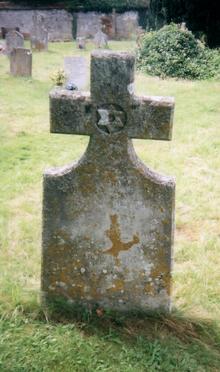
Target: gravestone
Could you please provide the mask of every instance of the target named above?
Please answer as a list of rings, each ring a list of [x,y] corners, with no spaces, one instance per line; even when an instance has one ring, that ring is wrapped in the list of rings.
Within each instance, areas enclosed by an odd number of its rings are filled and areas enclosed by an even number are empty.
[[[96,48],[108,48],[108,38],[106,34],[100,30],[96,33],[96,34],[94,38],[94,42],[96,46]]]
[[[47,51],[48,49],[48,31],[45,25],[45,19],[42,15],[35,12],[33,16],[33,27],[31,31],[31,46],[32,50],[41,51]]]
[[[77,43],[77,48],[80,49],[85,49],[86,47],[86,38],[84,37],[77,37],[76,41]]]
[[[64,58],[64,68],[65,74],[67,78],[66,84],[69,85],[73,84],[76,85],[79,90],[81,90],[85,89],[88,81],[88,68],[87,63],[85,58],[81,56],[69,57],[69,56]]]
[[[18,49],[13,49],[10,55],[10,74],[14,76],[27,76],[27,77],[32,75],[32,55],[31,50],[23,48],[16,48]]]
[[[149,310],[158,309],[169,311],[170,303],[172,252],[174,221],[174,197],[175,183],[172,177],[161,176],[148,168],[138,159],[132,144],[132,138],[159,140],[171,140],[174,102],[172,98],[135,96],[133,92],[135,58],[132,54],[103,51],[91,54],[91,94],[73,93],[57,87],[50,93],[51,133],[77,134],[90,136],[89,144],[85,153],[78,163],[47,171],[44,175],[42,281],[42,300],[48,302],[59,299],[91,308],[97,306],[118,311]]]
[[[2,39],[5,39],[7,33],[13,31],[15,31],[20,32],[20,28],[18,27],[10,28],[12,27],[1,27],[1,31]]]
[[[14,48],[23,48],[24,44],[24,38],[22,34],[21,34],[17,31],[14,30],[7,33],[5,38],[6,40],[6,52],[9,56],[10,54]]]

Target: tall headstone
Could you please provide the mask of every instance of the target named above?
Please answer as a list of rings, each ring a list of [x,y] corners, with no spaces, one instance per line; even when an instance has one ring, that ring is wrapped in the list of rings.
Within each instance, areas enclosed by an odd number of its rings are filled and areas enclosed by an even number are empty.
[[[94,38],[94,42],[96,46],[96,48],[108,48],[108,36],[101,30],[99,30],[96,34]]]
[[[14,31],[9,31],[6,35],[5,40],[6,38],[6,53],[10,55],[10,54],[14,48],[23,48],[24,44],[24,38],[22,34],[21,35],[18,31],[12,30]]]
[[[27,77],[32,75],[32,54],[31,50],[23,48],[15,48],[17,49],[13,49],[10,55],[10,74],[14,76],[25,76]]]
[[[44,16],[43,16],[37,12],[35,12],[33,16],[33,27],[31,31],[31,46],[32,50],[43,51],[47,51],[48,49],[48,31],[45,24],[45,20]]]
[[[134,56],[128,53],[119,53],[103,51],[93,53],[91,60],[91,94],[74,93],[58,88],[50,93],[51,132],[56,133],[76,134],[91,136],[87,150],[78,163],[61,168],[48,170],[44,175],[43,226],[42,283],[42,294],[44,301],[65,300],[73,304],[78,304],[90,307],[95,306],[122,311],[140,310],[145,311],[156,309],[170,310],[170,301],[173,233],[174,227],[174,197],[175,183],[172,177],[161,176],[148,168],[138,159],[132,144],[132,138],[159,140],[171,140],[174,103],[173,98],[151,97],[147,96],[139,97],[134,95],[132,89],[134,81]]]
[[[76,85],[79,90],[85,90],[86,86],[88,82],[88,68],[87,63],[85,58],[81,56],[79,56],[71,57],[69,56],[64,58],[64,69],[67,79],[66,84],[69,85],[73,84]]]

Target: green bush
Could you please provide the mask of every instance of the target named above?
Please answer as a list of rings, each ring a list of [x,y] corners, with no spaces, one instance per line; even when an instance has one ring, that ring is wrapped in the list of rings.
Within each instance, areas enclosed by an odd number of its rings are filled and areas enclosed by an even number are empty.
[[[178,25],[174,24],[170,24],[157,31],[149,32],[144,34],[139,44],[137,55],[138,67],[143,71],[151,75],[154,75],[162,77],[173,77],[189,79],[206,79],[220,75],[220,50],[212,50],[205,46],[201,41],[197,40],[189,30],[183,29]]]

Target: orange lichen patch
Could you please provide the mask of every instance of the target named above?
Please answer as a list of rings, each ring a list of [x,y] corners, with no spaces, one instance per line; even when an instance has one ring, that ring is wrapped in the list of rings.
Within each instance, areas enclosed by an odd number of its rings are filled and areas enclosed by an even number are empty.
[[[124,290],[124,281],[120,279],[116,279],[113,283],[112,287],[107,290],[113,292],[118,292]]]
[[[84,164],[83,167],[79,166],[76,170],[80,177],[80,189],[82,193],[87,195],[90,194],[96,193],[97,189],[96,183],[95,176],[98,172],[98,171],[95,165],[91,163],[86,163],[88,164]]]
[[[117,178],[114,172],[110,171],[106,171],[104,175],[106,180],[114,185],[117,183]]]
[[[80,298],[85,296],[85,284],[83,283],[78,283],[80,284],[76,284],[74,287],[73,286],[69,292],[70,296],[75,298],[79,298],[80,296]]]
[[[150,295],[153,296],[156,294],[155,288],[153,284],[154,283],[147,283],[145,286],[145,292]]]
[[[153,269],[151,271],[150,276],[153,281],[154,285],[156,285],[156,280],[160,281],[159,282],[158,284],[161,289],[165,289],[166,290],[168,295],[170,295],[171,287],[171,278],[170,267],[165,256],[165,253],[163,249],[160,249],[157,254],[155,258],[155,265]]]
[[[169,270],[168,269],[167,267],[165,270],[165,266],[163,264],[159,265],[155,268],[155,269],[151,271],[151,277],[154,281],[157,279],[161,280],[159,285],[161,288],[162,289],[166,289],[168,295],[170,295],[171,289],[171,275]]]
[[[168,251],[164,245],[163,247],[159,247],[155,250],[154,251],[151,257],[151,260],[154,264],[149,275],[151,282],[146,284],[146,293],[148,290],[153,293],[150,289],[150,285],[152,284],[153,286],[153,290],[156,291],[155,294],[156,295],[158,290],[162,290],[162,289],[166,290],[167,294],[170,295],[171,291],[172,278],[171,273],[171,259],[169,249]]]
[[[111,225],[109,230],[106,231],[106,235],[108,236],[112,243],[112,244],[111,248],[110,248],[103,253],[108,254],[109,254],[115,257],[117,262],[118,260],[118,256],[121,251],[125,251],[129,250],[132,246],[140,242],[138,235],[136,233],[133,237],[133,240],[129,242],[125,243],[121,241],[121,236],[120,227],[118,221],[118,216],[116,215],[111,215],[110,217],[111,221]]]

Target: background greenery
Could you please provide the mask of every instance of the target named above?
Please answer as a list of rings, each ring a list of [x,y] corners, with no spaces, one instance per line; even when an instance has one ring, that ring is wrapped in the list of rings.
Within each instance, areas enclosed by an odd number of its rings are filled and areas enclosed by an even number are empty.
[[[165,24],[172,22],[178,23],[182,22],[186,22],[187,27],[198,37],[204,37],[210,47],[220,47],[220,28],[219,5],[219,1],[213,0],[150,0],[150,7],[148,28],[157,29],[161,27]]]
[[[173,313],[168,317],[134,317],[126,318],[106,316],[91,318],[89,314],[82,314],[81,319],[71,318],[67,312],[49,315],[39,304],[40,275],[42,187],[42,175],[45,168],[61,166],[71,162],[82,155],[88,142],[88,137],[49,134],[49,115],[48,94],[52,86],[49,76],[55,70],[62,67],[64,56],[82,54],[88,59],[93,45],[89,44],[86,51],[78,51],[74,43],[54,43],[49,45],[49,53],[33,53],[33,79],[15,78],[8,75],[9,63],[7,57],[0,55],[0,189],[0,336],[0,370],[9,372],[52,371],[89,371],[132,372],[136,370],[151,372],[159,371],[168,372],[218,372],[220,363],[220,250],[219,221],[220,189],[219,184],[220,152],[219,125],[220,120],[219,85],[218,81],[189,81],[163,80],[138,73],[136,77],[136,90],[138,94],[174,96],[176,103],[173,140],[169,142],[138,140],[134,141],[136,151],[145,163],[158,172],[176,176],[176,228],[174,252]],[[111,42],[109,47],[120,50],[135,49],[131,42]]]
[[[137,52],[138,54],[138,65],[141,70],[153,76],[168,77],[166,76],[191,79],[205,79],[215,77],[220,79],[220,50],[209,49],[205,44],[195,38],[191,31],[179,25],[173,24],[169,24],[156,31],[146,32],[140,40],[140,44]]]

